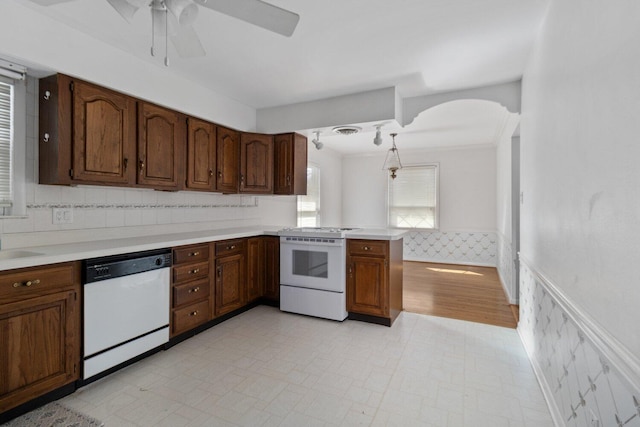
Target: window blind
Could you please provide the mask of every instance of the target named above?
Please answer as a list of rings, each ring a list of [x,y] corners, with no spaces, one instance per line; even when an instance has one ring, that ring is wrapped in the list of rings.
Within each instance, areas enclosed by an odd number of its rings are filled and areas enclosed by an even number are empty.
[[[12,85],[0,82],[0,207],[10,207],[12,204],[11,167],[11,161],[12,123]]]
[[[395,179],[389,178],[389,226],[399,228],[421,228],[432,229],[437,227],[437,184],[438,168],[436,164],[426,166],[414,166],[404,167],[399,171]]]

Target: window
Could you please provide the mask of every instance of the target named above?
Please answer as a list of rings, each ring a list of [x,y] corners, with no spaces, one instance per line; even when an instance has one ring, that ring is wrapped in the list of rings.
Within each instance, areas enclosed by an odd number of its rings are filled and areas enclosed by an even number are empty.
[[[8,83],[4,78],[0,82],[0,208],[3,214],[6,214],[12,206],[13,197],[12,182],[12,158],[13,110],[13,85]]]
[[[437,229],[438,225],[438,164],[429,164],[425,165],[404,167],[398,171],[395,179],[388,178],[388,222],[390,227],[403,228]]]
[[[27,116],[26,107],[26,76],[24,67],[19,66],[0,59],[0,217],[17,216],[24,216],[26,212],[25,187],[26,179],[25,173],[26,127]]]
[[[302,196],[298,196],[297,203],[297,227],[316,227],[320,226],[320,170],[318,166],[310,164],[307,168],[307,195]]]

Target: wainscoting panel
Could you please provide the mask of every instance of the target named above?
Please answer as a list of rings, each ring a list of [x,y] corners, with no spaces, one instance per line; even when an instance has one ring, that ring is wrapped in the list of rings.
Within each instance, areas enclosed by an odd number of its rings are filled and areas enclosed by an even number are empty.
[[[515,266],[512,257],[512,245],[499,231],[497,234],[497,268],[502,285],[506,293],[510,304],[518,304],[518,299],[515,280]]]
[[[496,267],[497,237],[495,232],[477,232],[461,231],[457,232],[425,231],[410,231],[404,239],[404,259],[410,261],[417,261],[490,266]]]
[[[625,354],[606,332],[593,327],[593,323],[570,303],[558,289],[525,261],[521,259],[520,268],[520,319],[518,330],[532,362],[557,426],[640,427],[640,386],[637,382],[637,356]]]

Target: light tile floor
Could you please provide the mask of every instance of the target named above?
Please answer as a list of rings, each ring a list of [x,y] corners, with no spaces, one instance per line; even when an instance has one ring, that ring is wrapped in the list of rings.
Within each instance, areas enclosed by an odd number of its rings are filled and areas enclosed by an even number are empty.
[[[391,328],[354,321],[336,322],[284,313],[272,307],[260,306],[79,390],[62,400],[64,404],[103,421],[106,426],[358,426],[505,426],[552,427],[553,422],[516,330],[480,324],[403,312]]]

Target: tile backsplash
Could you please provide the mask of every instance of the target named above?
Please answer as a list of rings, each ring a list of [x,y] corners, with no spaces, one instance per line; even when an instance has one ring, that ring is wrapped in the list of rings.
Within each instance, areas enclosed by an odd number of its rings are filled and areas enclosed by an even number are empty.
[[[167,192],[143,189],[91,186],[78,186],[74,187],[43,185],[38,184],[38,115],[37,111],[38,81],[30,76],[27,81],[26,174],[25,178],[27,217],[0,219],[0,232],[3,236],[3,248],[20,247],[32,241],[28,236],[34,233],[45,233],[49,236],[54,232],[89,230],[97,238],[108,238],[112,231],[124,227],[137,235],[196,228],[200,225],[207,228],[224,228],[265,224],[276,225],[295,225],[296,196],[263,196],[229,195],[201,192]],[[54,224],[52,211],[56,208],[72,209],[73,222],[64,224]],[[184,227],[185,223],[192,227]]]

